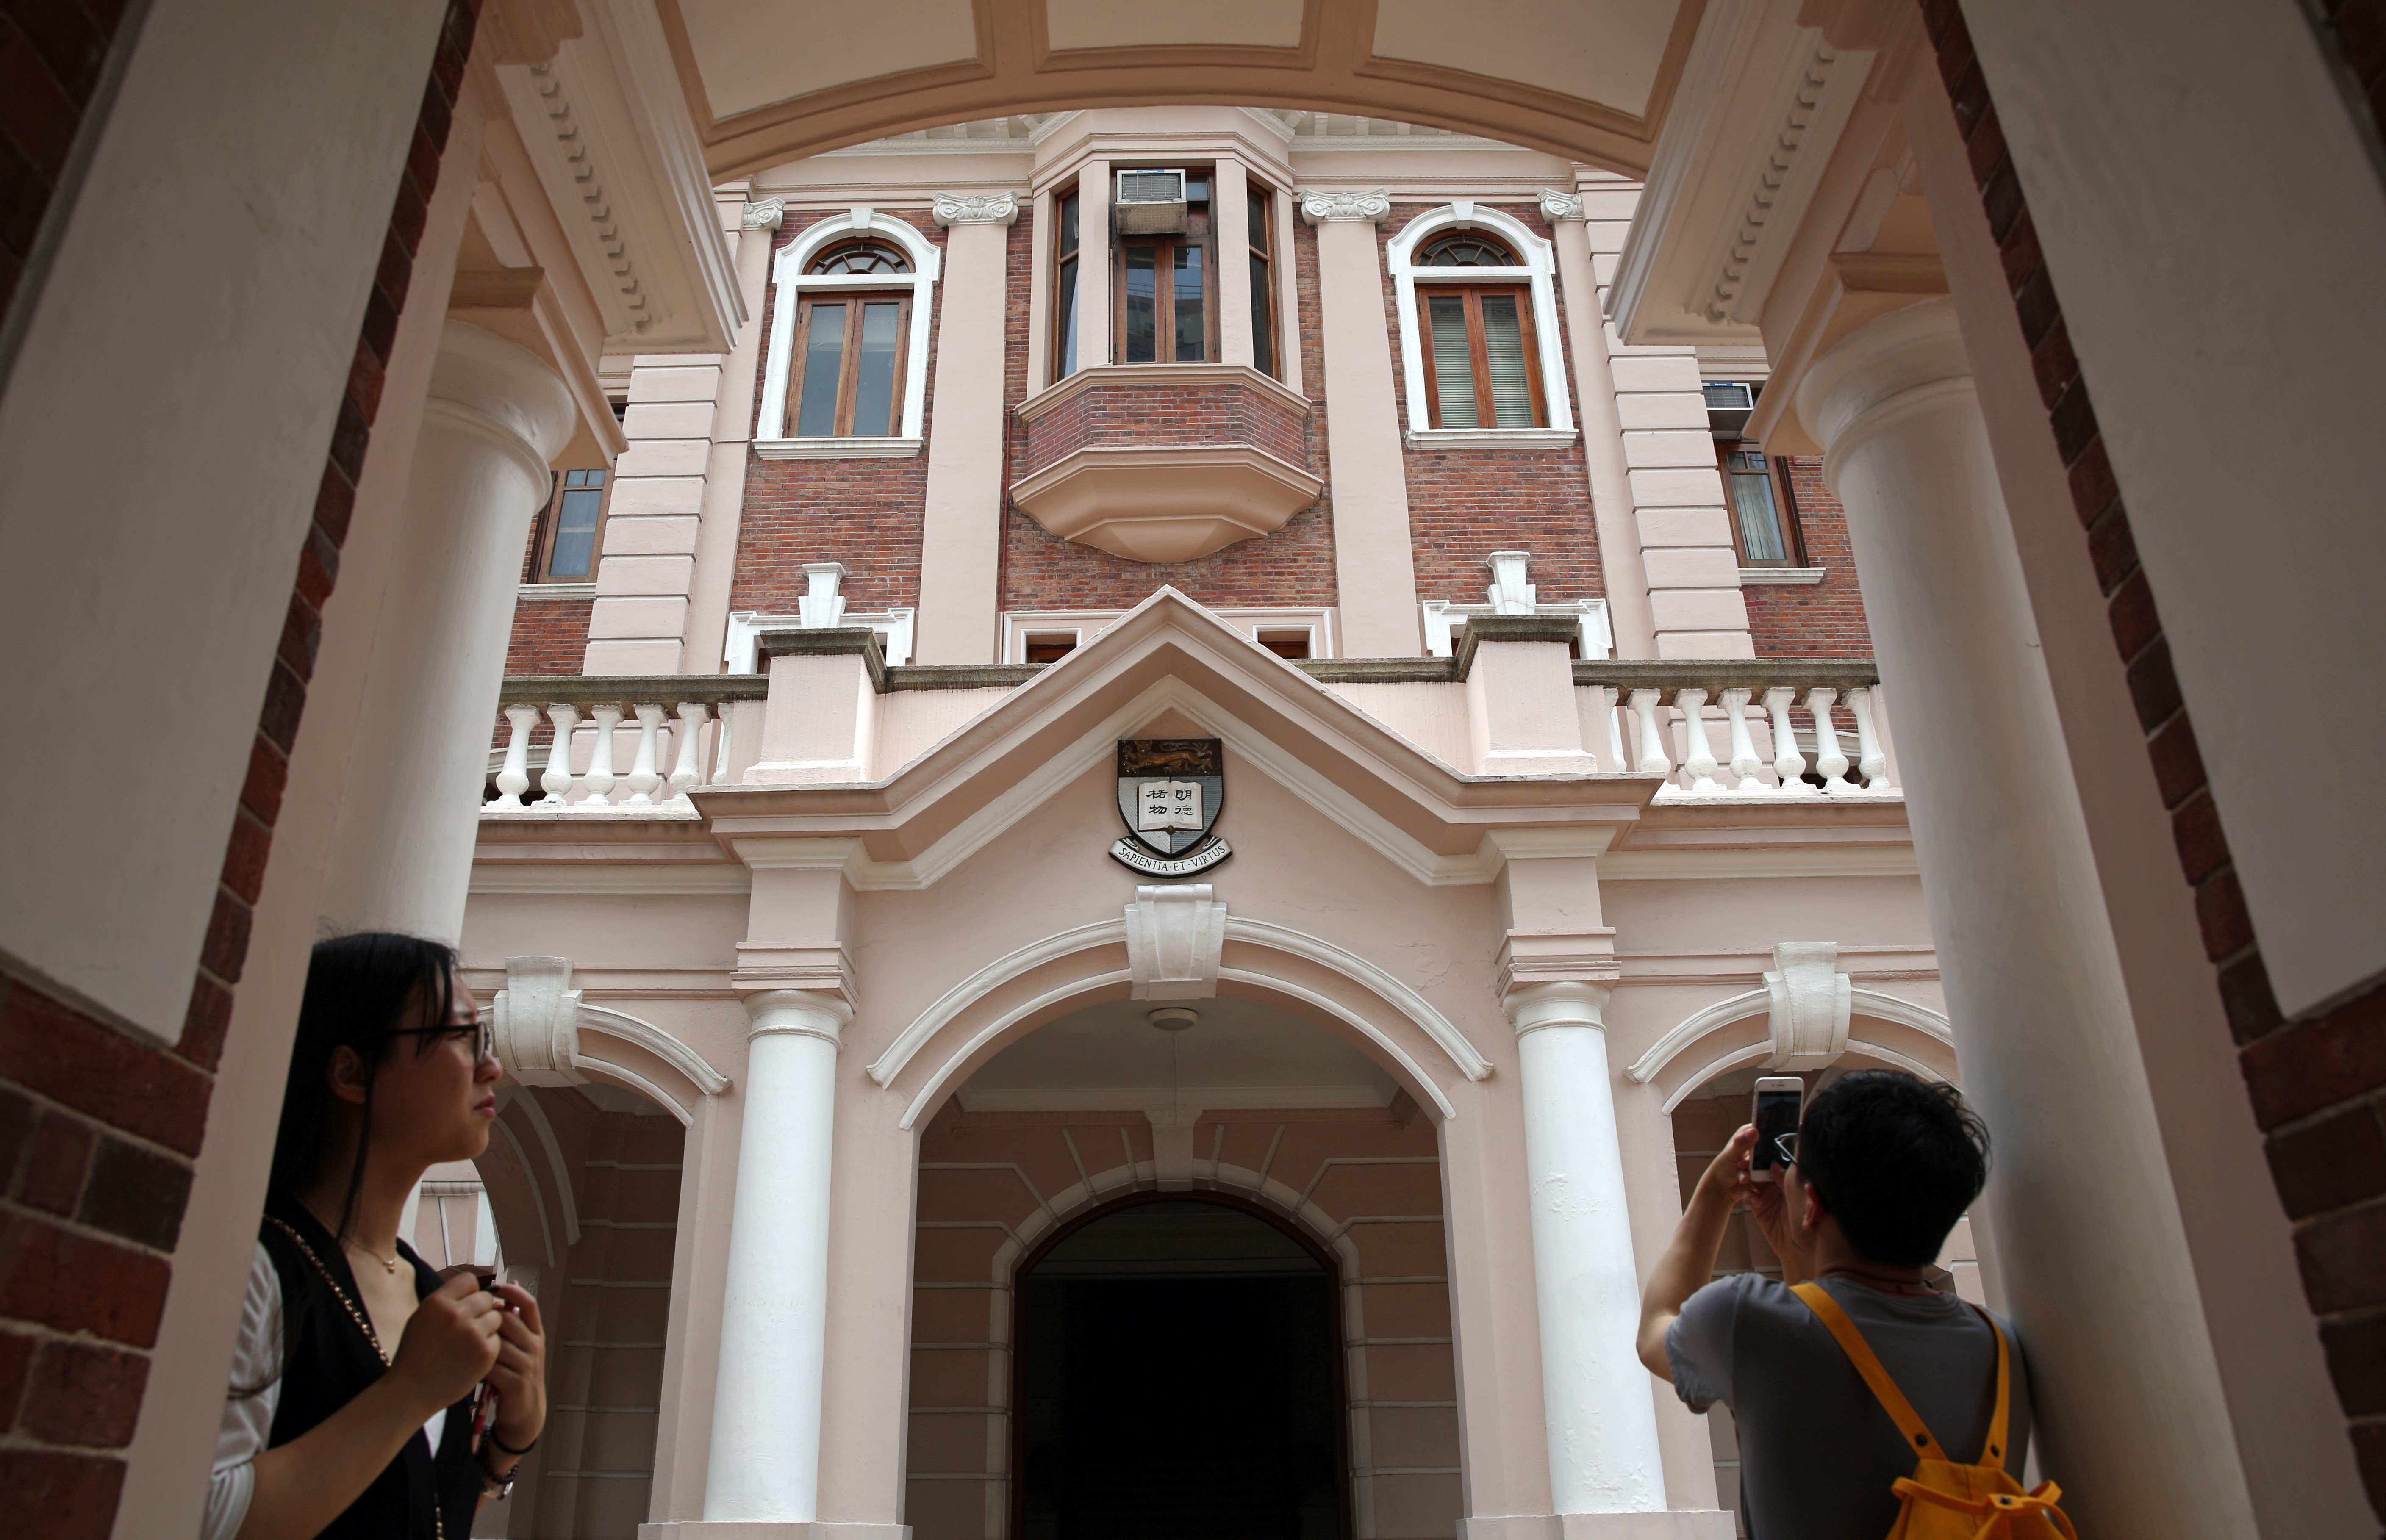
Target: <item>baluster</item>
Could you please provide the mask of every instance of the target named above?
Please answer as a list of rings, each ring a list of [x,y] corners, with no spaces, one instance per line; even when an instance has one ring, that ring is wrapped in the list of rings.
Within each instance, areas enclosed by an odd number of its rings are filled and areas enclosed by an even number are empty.
[[[529,738],[539,714],[535,707],[525,703],[507,706],[503,711],[511,727],[504,764],[495,781],[502,795],[492,806],[518,809],[525,806],[521,795],[530,785],[527,770]]]
[[[1855,717],[1859,748],[1858,770],[1864,777],[1866,789],[1884,792],[1897,789],[1889,775],[1886,757],[1879,744],[1873,714],[1872,687],[1856,687],[1849,692],[1847,700]]]
[[[554,735],[541,784],[546,794],[538,806],[558,806],[563,803],[571,788],[571,775],[570,769],[571,740],[579,720],[578,707],[571,702],[558,702],[547,705],[546,713],[554,726]]]
[[[1827,795],[1843,795],[1853,787],[1842,778],[1850,763],[1839,745],[1838,732],[1830,713],[1838,695],[1837,689],[1815,687],[1807,692],[1804,704],[1815,722],[1817,751],[1815,768],[1826,782],[1824,789]]]
[[[1625,751],[1620,715],[1617,710],[1617,691],[1614,686],[1601,685],[1595,687],[1600,705],[1600,714],[1605,724],[1608,750],[1605,763],[1608,773],[1624,773],[1629,763]]]
[[[1719,795],[1724,789],[1713,779],[1718,765],[1714,755],[1702,712],[1708,693],[1704,688],[1683,688],[1676,691],[1674,704],[1682,712],[1685,725],[1685,772],[1689,778],[1689,791],[1694,794]]]
[[[710,784],[721,784],[728,772],[731,762],[732,735],[734,723],[731,713],[725,708],[728,703],[723,702],[724,708],[718,717],[719,725],[714,736],[711,757]]]
[[[667,801],[676,804],[686,804],[688,790],[700,782],[699,761],[701,728],[707,717],[707,707],[701,703],[682,701],[675,707],[678,721],[676,763],[669,778],[673,794]]]
[[[640,724],[638,741],[632,770],[625,782],[631,793],[624,805],[649,805],[653,802],[652,793],[662,784],[662,778],[657,771],[658,737],[664,716],[663,707],[649,704],[634,706],[633,710]]]
[[[1636,688],[1631,692],[1630,699],[1638,731],[1640,754],[1636,769],[1640,773],[1671,778],[1674,767],[1656,718],[1656,710],[1662,691],[1652,688]]]
[[[1797,693],[1792,688],[1777,687],[1765,690],[1764,703],[1771,720],[1775,752],[1773,765],[1779,781],[1778,792],[1783,795],[1806,795],[1810,790],[1802,781],[1807,763],[1797,747],[1790,713]]]
[[[619,705],[606,704],[590,707],[590,714],[597,726],[589,769],[583,778],[583,783],[588,794],[588,802],[594,806],[608,803],[616,780],[613,769],[614,730],[624,714]]]
[[[1755,777],[1763,762],[1757,757],[1746,718],[1746,711],[1752,692],[1747,687],[1730,687],[1721,692],[1720,700],[1730,725],[1730,768],[1739,779],[1735,790],[1743,794],[1765,789]]]

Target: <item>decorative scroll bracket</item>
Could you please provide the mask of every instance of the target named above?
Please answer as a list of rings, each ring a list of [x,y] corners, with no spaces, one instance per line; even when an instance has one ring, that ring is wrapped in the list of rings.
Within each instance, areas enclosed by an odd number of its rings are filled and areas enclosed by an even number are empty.
[[[1216,995],[1226,922],[1226,904],[1213,897],[1211,884],[1138,885],[1135,902],[1124,908],[1125,933],[1132,983],[1130,997],[1140,1000],[1202,999]]]
[[[1776,970],[1763,975],[1771,999],[1769,1030],[1773,1051],[1764,1063],[1766,1069],[1797,1071],[1819,1070],[1836,1061],[1847,1049],[1852,998],[1852,980],[1837,970],[1837,944],[1828,942],[1787,942],[1775,945]]]
[[[498,1059],[509,1075],[525,1085],[557,1086],[582,1083],[587,1077],[577,1069],[580,991],[568,988],[573,965],[568,958],[530,956],[507,958],[507,987],[496,994],[492,1008],[493,1030]]]

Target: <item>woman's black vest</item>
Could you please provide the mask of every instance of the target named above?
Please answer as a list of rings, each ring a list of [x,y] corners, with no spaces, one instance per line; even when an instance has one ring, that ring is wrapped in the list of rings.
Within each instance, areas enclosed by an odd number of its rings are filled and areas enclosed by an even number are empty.
[[[278,1403],[266,1445],[274,1448],[298,1438],[333,1415],[387,1371],[362,1324],[361,1298],[341,1246],[304,1205],[279,1196],[269,1203],[259,1236],[279,1275],[284,1310],[286,1352]],[[471,1396],[447,1409],[436,1458],[420,1428],[360,1497],[321,1531],[320,1540],[467,1540],[483,1483],[471,1447]],[[414,1270],[418,1299],[437,1291],[442,1280],[403,1242],[399,1252]]]

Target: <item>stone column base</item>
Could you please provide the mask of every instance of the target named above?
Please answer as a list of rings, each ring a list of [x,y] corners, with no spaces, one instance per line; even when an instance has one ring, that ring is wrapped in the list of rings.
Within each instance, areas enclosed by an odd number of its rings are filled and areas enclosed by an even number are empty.
[[[674,1521],[641,1524],[637,1531],[638,1540],[910,1540],[912,1527],[905,1524],[848,1521]],[[1729,1540],[1728,1527],[1723,1539]]]
[[[1730,1512],[1719,1509],[1471,1517],[1463,1521],[1460,1540],[1733,1540],[1735,1527]]]

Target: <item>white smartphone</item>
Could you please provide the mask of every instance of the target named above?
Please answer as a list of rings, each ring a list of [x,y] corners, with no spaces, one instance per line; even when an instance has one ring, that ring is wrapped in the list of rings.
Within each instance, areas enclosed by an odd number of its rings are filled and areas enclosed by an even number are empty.
[[[1781,1135],[1797,1132],[1802,1112],[1803,1082],[1796,1076],[1763,1077],[1755,1082],[1751,1121],[1759,1134],[1751,1160],[1751,1180],[1777,1183],[1779,1168],[1783,1163],[1776,1140]]]

